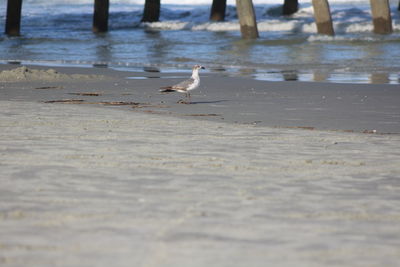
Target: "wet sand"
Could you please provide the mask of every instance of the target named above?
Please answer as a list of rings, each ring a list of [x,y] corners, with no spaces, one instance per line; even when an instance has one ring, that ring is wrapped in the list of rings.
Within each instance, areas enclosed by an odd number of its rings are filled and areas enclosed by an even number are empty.
[[[143,73],[131,73],[100,69],[57,68],[62,74],[103,75],[103,80],[90,79],[5,82],[0,83],[0,163],[1,173],[0,204],[0,263],[4,266],[110,266],[347,266],[396,266],[400,260],[400,182],[400,138],[398,134],[398,87],[386,86],[285,83],[268,83],[205,73],[202,78],[202,89],[193,94],[194,105],[176,104],[181,95],[157,93],[157,87],[175,82],[179,78],[124,79],[129,76],[143,77]],[[146,73],[155,76],[186,76],[188,73]],[[53,103],[45,101],[72,100],[76,102]],[[327,103],[315,101],[324,95]],[[355,101],[364,95],[364,102]]]
[[[131,102],[148,104],[149,108],[139,109],[142,111],[168,115],[243,124],[242,123],[273,127],[295,127],[311,129],[387,133],[400,133],[400,85],[345,84],[301,82],[274,82],[258,81],[250,78],[238,77],[226,77],[223,72],[219,74],[206,72],[201,74],[201,87],[192,94],[193,105],[184,105],[176,103],[185,97],[180,93],[162,94],[158,92],[159,87],[173,84],[190,76],[190,72],[135,72],[119,71],[103,68],[55,68],[57,72],[70,76],[59,79],[35,80],[30,79],[13,83],[1,83],[3,93],[0,99],[9,100],[39,101],[39,102],[70,99],[80,100],[83,104],[97,102]],[[14,65],[0,65],[0,69],[16,69]],[[35,67],[35,69],[41,69],[47,74],[49,67]],[[74,80],[74,75],[83,78]]]

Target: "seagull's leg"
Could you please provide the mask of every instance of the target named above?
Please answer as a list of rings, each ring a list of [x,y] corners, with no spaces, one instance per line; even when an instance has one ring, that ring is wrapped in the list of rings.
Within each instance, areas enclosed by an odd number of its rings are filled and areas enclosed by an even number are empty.
[[[187,103],[184,99],[180,99],[177,103],[186,104]],[[188,97],[188,93],[185,93],[185,97],[187,98]]]
[[[190,93],[187,93],[188,97],[188,104],[192,103],[191,102],[191,98]]]

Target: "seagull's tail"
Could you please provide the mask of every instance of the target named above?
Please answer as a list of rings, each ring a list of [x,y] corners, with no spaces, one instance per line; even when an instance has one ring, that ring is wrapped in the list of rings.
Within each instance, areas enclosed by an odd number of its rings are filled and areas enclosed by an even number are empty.
[[[162,92],[175,92],[176,90],[169,86],[170,87],[161,87],[159,91]]]

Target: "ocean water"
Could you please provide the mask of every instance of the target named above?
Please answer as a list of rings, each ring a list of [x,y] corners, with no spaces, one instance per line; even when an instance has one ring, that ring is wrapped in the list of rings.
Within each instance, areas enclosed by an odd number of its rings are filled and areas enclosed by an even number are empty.
[[[214,23],[209,21],[211,1],[163,0],[162,5],[160,22],[152,23],[140,23],[144,0],[122,0],[110,1],[109,32],[104,34],[91,33],[93,6],[93,0],[25,0],[23,3],[21,37],[8,37],[1,32],[0,37],[0,62],[20,62],[38,64],[64,64],[104,66],[139,70],[150,67],[162,71],[174,69],[186,69],[197,63],[202,64],[212,71],[226,72],[227,74],[251,76],[257,79],[268,80],[290,80],[368,83],[386,83],[399,84],[400,75],[400,13],[397,9],[398,1],[390,1],[393,21],[394,33],[389,35],[377,35],[372,33],[372,24],[369,1],[350,1],[338,0],[330,2],[336,37],[317,35],[313,17],[313,11],[310,1],[300,1],[300,11],[290,17],[280,16],[280,7],[283,1],[271,0],[254,0],[260,38],[256,40],[241,40],[240,31],[234,1],[228,1],[226,22]],[[0,0],[0,28],[4,29],[6,6],[6,0]]]

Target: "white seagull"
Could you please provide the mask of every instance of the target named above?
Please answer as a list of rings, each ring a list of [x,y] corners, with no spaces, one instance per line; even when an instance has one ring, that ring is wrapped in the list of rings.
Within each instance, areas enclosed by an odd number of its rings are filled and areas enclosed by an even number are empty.
[[[189,102],[185,102],[190,104],[190,94],[189,92],[199,87],[200,83],[199,70],[201,69],[205,69],[203,66],[199,65],[195,65],[192,70],[192,74],[190,78],[175,85],[165,87],[161,87],[160,93],[161,92],[176,92],[185,93],[187,98],[188,98]]]

